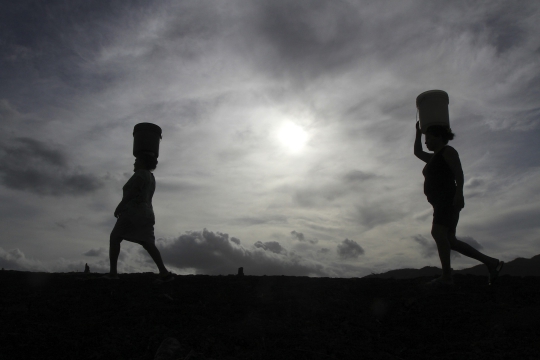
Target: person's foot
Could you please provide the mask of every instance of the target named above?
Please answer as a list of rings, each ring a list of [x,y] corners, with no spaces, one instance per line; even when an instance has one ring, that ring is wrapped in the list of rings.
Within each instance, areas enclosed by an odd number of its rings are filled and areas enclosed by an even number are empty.
[[[444,277],[442,276],[425,283],[425,286],[430,287],[450,286],[453,286],[454,284],[453,278],[451,277]]]
[[[116,274],[110,274],[110,273],[105,275],[101,277],[100,278],[100,279],[111,280],[120,280],[119,276]]]
[[[488,285],[491,285],[497,280],[498,276],[504,265],[504,262],[502,261],[497,260],[497,261],[496,265],[495,262],[492,266],[488,266],[489,274]]]
[[[155,280],[155,283],[161,284],[162,283],[173,281],[175,278],[175,274],[171,273],[173,272],[168,272],[166,273],[161,273],[158,278],[158,279]]]

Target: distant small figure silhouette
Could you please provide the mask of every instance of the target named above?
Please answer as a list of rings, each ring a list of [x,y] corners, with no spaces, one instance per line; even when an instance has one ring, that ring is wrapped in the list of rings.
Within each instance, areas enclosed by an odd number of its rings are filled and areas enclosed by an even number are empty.
[[[241,268],[238,268],[238,272],[237,276],[244,276],[243,269],[243,267],[239,267]]]
[[[120,243],[124,240],[140,244],[149,253],[159,270],[160,276],[157,282],[164,282],[174,280],[174,276],[166,268],[161,257],[161,255],[155,244],[154,228],[155,220],[152,204],[152,199],[155,189],[155,179],[152,172],[156,167],[158,162],[156,157],[150,154],[141,154],[136,159],[134,166],[134,174],[123,187],[123,198],[115,210],[114,215],[118,219],[110,235],[110,249],[109,253],[110,263],[110,273],[102,278],[114,280],[118,279],[117,268],[117,263],[120,252]]]
[[[437,245],[443,272],[442,276],[428,283],[430,285],[453,285],[450,262],[450,250],[456,251],[468,257],[478,260],[487,266],[489,273],[489,285],[494,282],[502,269],[504,262],[481,253],[468,244],[457,239],[455,235],[461,209],[465,207],[463,194],[464,176],[458,152],[452,147],[447,145],[448,141],[453,139],[454,135],[449,127],[435,125],[427,128],[425,135],[425,145],[433,154],[428,153],[423,151],[421,141],[422,133],[417,121],[416,126],[416,137],[414,145],[414,155],[427,164],[422,171],[425,178],[424,191],[428,201],[434,207],[433,221],[431,233]]]
[[[90,273],[90,270],[88,265],[86,262],[85,267],[84,273]]]

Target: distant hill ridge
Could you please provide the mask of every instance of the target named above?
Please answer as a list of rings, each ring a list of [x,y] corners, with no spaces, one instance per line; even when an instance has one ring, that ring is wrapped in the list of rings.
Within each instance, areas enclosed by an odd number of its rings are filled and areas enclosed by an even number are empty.
[[[500,275],[521,276],[540,276],[540,255],[537,255],[529,259],[523,258],[517,258],[511,261],[505,263]],[[440,275],[442,271],[441,268],[435,267],[427,266],[420,269],[402,269],[392,270],[384,273],[367,275],[363,278],[380,278],[409,279],[413,278],[435,276]],[[454,270],[453,274],[468,274],[482,276],[487,276],[488,274],[486,267],[482,264],[480,264],[470,268],[459,270]]]

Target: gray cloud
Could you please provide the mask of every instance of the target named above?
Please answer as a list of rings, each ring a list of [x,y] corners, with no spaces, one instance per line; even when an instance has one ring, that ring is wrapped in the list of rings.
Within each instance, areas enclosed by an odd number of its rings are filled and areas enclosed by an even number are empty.
[[[359,223],[364,226],[371,228],[381,225],[396,221],[402,218],[407,215],[405,211],[379,203],[380,204],[366,205],[360,205],[356,206],[356,218]]]
[[[234,224],[252,226],[250,225],[273,224],[283,224],[287,223],[287,219],[285,216],[277,215],[271,215],[264,217],[243,217],[232,220]]]
[[[13,122],[15,119],[23,117],[22,116],[17,110],[13,108],[7,99],[0,99],[0,119],[4,122]]]
[[[485,223],[481,223],[470,225],[470,228],[479,231],[487,231],[490,236],[492,237],[504,239],[503,241],[507,241],[511,238],[518,238],[539,230],[540,228],[540,224],[538,220],[540,217],[540,208],[533,204],[530,206],[518,207],[506,210],[500,210],[495,213],[492,218]]]
[[[294,192],[293,199],[297,205],[304,207],[317,207],[326,204],[335,200],[345,195],[348,191],[348,189],[342,187],[336,186],[325,186],[317,188],[301,188]]]
[[[421,254],[423,258],[427,258],[433,256],[438,253],[437,247],[435,241],[433,240],[428,240],[424,237],[421,235],[414,235],[416,236],[412,236],[412,239],[421,246]]]
[[[253,245],[257,248],[261,248],[261,249],[270,251],[277,254],[286,254],[286,250],[279,244],[280,243],[275,241],[265,242],[258,241]]]
[[[330,3],[323,1],[297,1],[293,2],[281,1],[265,1],[260,3],[255,32],[276,51],[274,60],[265,64],[272,73],[283,74],[284,69],[288,75],[299,77],[316,76],[342,67],[350,62],[355,58],[354,54],[362,44],[358,39],[358,35],[362,33],[357,10],[347,2],[339,1]],[[276,66],[280,63],[286,67]]]
[[[83,255],[91,257],[98,257],[103,255],[107,253],[108,251],[104,248],[100,248],[96,249],[92,249],[85,253]]]
[[[7,251],[1,248],[0,249],[0,267],[10,270],[29,270],[27,266],[24,262],[25,258],[24,253],[18,249],[14,249]]]
[[[352,183],[357,182],[362,183],[366,181],[377,177],[377,175],[371,173],[367,173],[359,170],[354,170],[349,172],[344,176],[344,178],[345,182]]]
[[[300,241],[304,241],[305,240],[304,235],[303,233],[296,232],[294,229],[292,232],[291,230],[291,235],[296,238],[296,239]]]
[[[254,251],[232,244],[228,234],[210,232],[206,229],[198,232],[192,231],[187,233],[160,246],[163,259],[166,263],[181,269],[194,269],[199,273],[214,275],[236,273],[237,268],[244,267],[244,272],[248,275],[279,275],[283,274],[299,276],[325,276],[326,270],[319,264],[311,263],[293,254],[287,255],[275,252],[282,247],[276,242],[256,243]],[[263,248],[260,250],[256,247]]]
[[[354,259],[359,257],[359,256],[364,254],[364,250],[357,242],[353,240],[345,239],[342,243],[337,246],[337,253],[341,259]]]
[[[321,207],[328,206],[360,192],[365,192],[371,190],[372,186],[376,186],[376,184],[370,180],[381,177],[374,173],[357,170],[352,170],[338,176],[332,175],[330,181],[322,181],[318,179],[321,175],[321,170],[317,166],[312,169],[305,182],[300,183],[300,186],[294,187],[293,199],[296,204],[303,207]]]
[[[318,239],[312,238],[306,238],[303,233],[298,232],[294,230],[292,232],[291,230],[291,235],[297,240],[301,242],[307,242],[311,244],[316,244],[318,243]]]
[[[35,139],[25,138],[17,138],[13,140],[14,145],[0,144],[0,182],[8,188],[30,192],[42,195],[62,196],[69,195],[84,195],[95,192],[103,186],[102,180],[94,175],[85,173],[80,170],[73,170],[68,167],[66,156],[58,149]]]
[[[50,263],[42,263],[44,262],[32,258],[28,258],[21,250],[17,248],[7,251],[0,247],[0,267],[9,270],[41,272],[82,272],[85,268],[85,262],[80,260],[67,260],[62,258],[56,259]],[[109,272],[109,266],[108,259],[103,259],[93,263],[89,263],[90,269],[93,272]],[[120,263],[126,258],[125,253],[121,252]],[[137,270],[127,265],[124,266],[133,272]]]
[[[362,183],[369,179],[375,177],[375,175],[359,172],[351,172],[345,175],[342,181],[336,181],[324,184],[304,185],[296,189],[293,195],[293,199],[298,206],[307,207],[315,207],[326,206],[331,203],[341,199],[351,194],[358,193],[359,189],[355,185]]]
[[[474,189],[479,187],[485,184],[485,180],[477,178],[472,177],[464,184],[465,188],[470,189]]]

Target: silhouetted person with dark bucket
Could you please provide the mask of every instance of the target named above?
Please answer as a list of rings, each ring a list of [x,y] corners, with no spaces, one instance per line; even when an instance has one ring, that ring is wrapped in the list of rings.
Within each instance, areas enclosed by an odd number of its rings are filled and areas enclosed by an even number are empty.
[[[454,135],[449,127],[434,125],[427,128],[425,135],[425,143],[428,150],[433,151],[433,155],[423,151],[421,141],[422,133],[417,121],[416,126],[416,138],[414,146],[414,154],[421,160],[427,163],[423,170],[423,174],[425,178],[424,191],[428,201],[433,207],[434,211],[432,228],[431,233],[436,243],[443,271],[442,276],[425,284],[430,286],[447,285],[453,285],[452,271],[450,263],[450,250],[456,251],[468,257],[478,260],[487,266],[489,273],[489,284],[494,283],[505,262],[483,254],[468,244],[456,238],[456,230],[461,209],[465,206],[463,193],[464,177],[458,152],[452,147],[447,145],[448,141],[453,139]]]
[[[110,261],[110,273],[102,278],[113,280],[119,279],[117,272],[117,263],[120,251],[120,243],[125,240],[140,244],[150,255],[158,267],[160,274],[157,282],[165,282],[174,280],[174,275],[167,270],[164,264],[160,253],[155,244],[154,228],[155,220],[152,204],[152,199],[155,189],[155,179],[152,172],[156,167],[158,162],[156,157],[149,155],[141,155],[136,158],[134,165],[134,174],[123,187],[123,196],[122,200],[115,210],[114,215],[118,219],[110,235],[110,249],[109,253]]]

